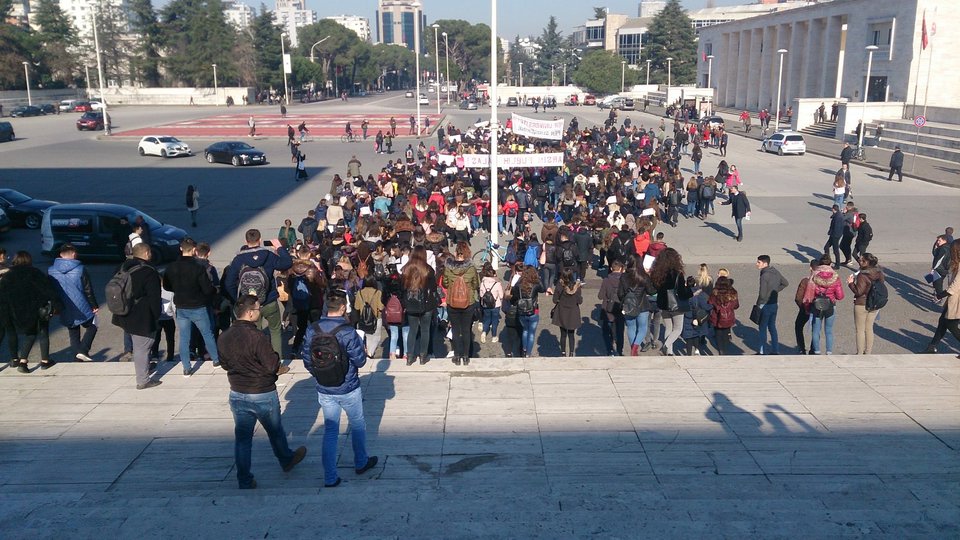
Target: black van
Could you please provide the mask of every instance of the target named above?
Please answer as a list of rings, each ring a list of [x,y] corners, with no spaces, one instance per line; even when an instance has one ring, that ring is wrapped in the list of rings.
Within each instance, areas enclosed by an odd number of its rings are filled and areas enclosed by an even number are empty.
[[[132,223],[141,215],[150,232],[153,263],[175,260],[180,254],[179,243],[187,234],[182,229],[161,223],[148,215],[129,206],[104,203],[82,203],[78,204],[61,204],[50,207],[44,211],[41,226],[41,250],[44,255],[56,256],[64,243],[70,243],[77,247],[79,258],[87,260],[123,260],[124,250],[130,231],[130,226],[121,220]]]
[[[12,125],[10,122],[2,121],[0,124],[0,142],[4,142],[11,141],[15,140],[15,133]]]

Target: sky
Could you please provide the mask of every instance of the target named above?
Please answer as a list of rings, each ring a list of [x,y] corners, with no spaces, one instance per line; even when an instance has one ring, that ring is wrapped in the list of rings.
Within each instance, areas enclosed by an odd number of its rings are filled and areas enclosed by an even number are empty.
[[[637,17],[639,1],[635,0],[594,0],[590,1],[552,0],[498,0],[498,34],[503,38],[512,39],[516,36],[540,36],[551,14],[555,16],[562,34],[567,36],[575,26],[581,25],[593,15],[593,7],[608,7],[610,12]],[[486,0],[421,0],[428,25],[439,19],[461,19],[469,22],[490,24],[490,2]],[[324,0],[307,0],[307,8],[315,10],[320,18],[335,15],[356,15],[368,18],[371,24],[371,33],[376,35],[375,14],[378,4],[376,0],[357,0],[347,3]],[[680,0],[685,9],[702,9],[708,0]],[[715,0],[714,5],[719,6],[752,3],[754,0]],[[259,10],[260,0],[242,0]],[[275,6],[275,0],[263,0],[269,9]],[[344,9],[344,5],[355,6],[352,10]]]

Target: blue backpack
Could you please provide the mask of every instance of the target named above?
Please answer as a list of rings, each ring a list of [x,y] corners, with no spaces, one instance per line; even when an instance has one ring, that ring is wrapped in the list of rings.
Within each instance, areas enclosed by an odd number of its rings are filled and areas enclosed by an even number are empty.
[[[304,276],[294,275],[289,278],[290,288],[290,295],[293,305],[296,310],[308,310],[310,306],[310,293],[307,281]]]
[[[541,245],[533,243],[528,246],[525,254],[523,262],[525,266],[531,266],[535,268],[539,268],[539,258]]]

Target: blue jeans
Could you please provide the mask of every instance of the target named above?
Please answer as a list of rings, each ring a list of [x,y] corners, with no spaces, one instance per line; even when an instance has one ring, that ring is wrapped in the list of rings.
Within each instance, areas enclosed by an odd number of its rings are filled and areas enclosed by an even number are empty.
[[[686,216],[692,216],[695,214],[697,207],[697,201],[696,197],[690,197],[688,194],[688,198],[686,208]]]
[[[324,468],[324,478],[326,486],[335,483],[338,478],[337,470],[338,444],[341,410],[345,411],[348,418],[354,455],[354,467],[358,469],[363,467],[367,464],[368,458],[366,447],[366,431],[362,403],[362,390],[358,388],[353,391],[343,395],[334,395],[318,393],[318,401],[321,407],[324,418],[324,432],[322,446],[322,460]]]
[[[210,316],[206,306],[201,308],[177,309],[176,314],[177,329],[180,336],[180,355],[181,363],[184,369],[190,369],[190,337],[192,333],[191,324],[196,326],[202,337],[208,353],[216,366],[220,363],[216,343],[213,334]]]
[[[239,485],[242,489],[250,487],[254,477],[251,472],[251,454],[253,434],[258,420],[267,433],[274,453],[281,465],[286,466],[293,456],[281,423],[281,410],[277,391],[257,394],[247,394],[231,391],[229,395],[229,402],[235,423],[235,460]]]
[[[826,347],[826,352],[829,354],[833,352],[833,325],[836,315],[836,307],[833,315],[824,319],[815,316],[814,314],[810,314],[809,319],[812,326],[811,343],[810,350],[815,354],[820,354],[820,349],[819,342],[821,327],[824,328]]]
[[[737,227],[737,237],[738,239],[742,239],[743,235],[742,223],[743,219],[741,218],[735,218],[735,222]]]
[[[834,204],[838,206],[841,210],[844,208],[844,200],[845,198],[843,194],[837,194],[839,195],[834,195]]]
[[[409,326],[393,325],[388,325],[389,333],[389,345],[388,354],[394,354],[399,350],[398,348],[401,344],[406,348],[409,330]],[[402,343],[398,340],[402,337]]]
[[[497,329],[500,318],[500,308],[483,308],[482,321],[482,330],[483,334],[490,333],[495,336],[497,335]]]
[[[693,161],[693,166],[694,173],[698,173],[700,170],[700,161]]]
[[[628,342],[631,347],[635,345],[641,345],[646,337],[649,329],[649,325],[650,311],[643,311],[636,317],[625,317],[625,324],[628,338]]]
[[[537,313],[530,315],[521,315],[519,318],[522,329],[522,337],[521,342],[525,353],[528,357],[533,353],[535,336],[540,317]]]
[[[759,346],[758,350],[760,354],[764,354],[764,348],[766,344],[766,338],[768,330],[770,335],[770,349],[768,352],[772,354],[779,354],[779,349],[778,336],[776,326],[776,320],[778,304],[766,304],[761,307],[761,311],[759,327]]]

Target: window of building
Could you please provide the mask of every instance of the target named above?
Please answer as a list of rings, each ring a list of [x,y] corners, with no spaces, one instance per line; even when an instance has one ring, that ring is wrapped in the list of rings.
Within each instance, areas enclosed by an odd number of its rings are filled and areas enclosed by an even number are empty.
[[[587,26],[586,29],[586,36],[588,42],[593,41],[605,41],[605,26]]]
[[[875,23],[871,24],[868,33],[869,44],[884,48],[888,47],[892,44],[893,34],[893,25],[892,21],[885,21],[883,22]]]

